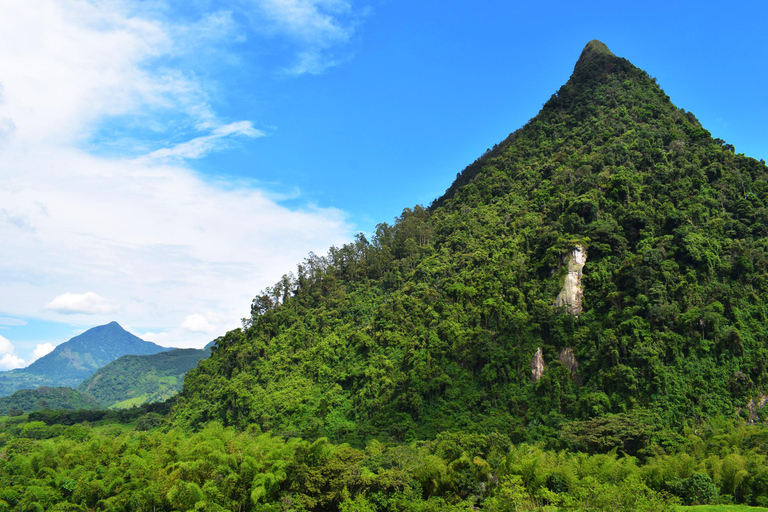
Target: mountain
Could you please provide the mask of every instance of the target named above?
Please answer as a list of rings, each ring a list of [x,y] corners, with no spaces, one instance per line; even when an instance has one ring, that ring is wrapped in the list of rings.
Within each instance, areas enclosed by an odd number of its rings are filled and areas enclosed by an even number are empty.
[[[27,413],[45,409],[57,410],[62,409],[70,410],[97,409],[101,407],[100,403],[95,398],[78,392],[70,388],[64,387],[53,388],[49,387],[42,387],[35,389],[23,389],[15,392],[9,396],[0,398],[0,415],[5,415],[15,412]]]
[[[0,373],[0,396],[6,396],[19,389],[47,386],[52,387],[74,387],[91,375],[99,368],[124,355],[131,354],[146,355],[168,350],[153,343],[145,341],[126,331],[116,321],[108,324],[92,328],[66,342],[59,345],[50,353],[34,362],[27,367]]]
[[[202,359],[210,356],[210,349],[178,349],[147,355],[129,355],[123,356],[100,368],[77,387],[77,391],[95,397],[103,407],[114,407],[118,408],[129,407],[147,402],[163,401],[178,393],[182,387],[184,375]]]
[[[631,436],[666,425],[681,426],[713,415],[741,413],[768,385],[768,167],[708,133],[692,113],[677,108],[652,77],[595,40],[585,46],[567,83],[548,99],[539,114],[464,170],[449,189],[429,207],[406,208],[393,225],[380,224],[369,241],[364,235],[322,257],[310,255],[295,271],[253,298],[251,318],[218,340],[211,357],[189,372],[173,420],[180,425],[198,425],[211,419],[240,427],[255,425],[283,436],[321,437],[361,445],[371,438],[411,441],[458,430],[504,434],[514,441],[564,435],[584,440],[599,427],[601,440],[613,442],[611,427]]]

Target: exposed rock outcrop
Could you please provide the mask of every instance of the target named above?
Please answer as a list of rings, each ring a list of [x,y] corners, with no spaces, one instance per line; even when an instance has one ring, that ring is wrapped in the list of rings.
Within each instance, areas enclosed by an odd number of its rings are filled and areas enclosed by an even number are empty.
[[[542,349],[539,347],[536,352],[531,361],[531,369],[532,373],[531,378],[534,383],[541,379],[544,371],[544,362],[543,358]]]
[[[566,347],[560,352],[559,357],[559,361],[568,368],[572,375],[576,374],[578,367],[578,362],[573,351],[572,347]]]
[[[578,367],[579,365],[573,350],[571,347],[565,347],[559,354],[558,358],[560,362],[569,369],[571,375],[575,382],[580,383],[581,379],[578,373]]]
[[[755,398],[751,399],[747,406],[749,414],[749,419],[752,424],[759,421],[758,409],[760,409],[768,405],[768,395],[763,394]]]
[[[583,293],[582,282],[582,270],[586,262],[587,257],[586,250],[583,246],[577,245],[572,251],[571,255],[567,256],[565,262],[568,268],[568,272],[565,277],[563,288],[556,298],[555,307],[565,307],[567,312],[574,315],[579,315],[582,311]]]

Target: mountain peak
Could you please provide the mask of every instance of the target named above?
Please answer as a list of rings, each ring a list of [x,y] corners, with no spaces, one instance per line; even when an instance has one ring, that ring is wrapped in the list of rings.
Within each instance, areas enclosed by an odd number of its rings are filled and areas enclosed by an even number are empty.
[[[120,331],[128,332],[118,323],[119,322],[113,321],[106,324],[92,328],[93,329],[105,329],[111,331],[122,332]]]
[[[619,58],[603,43],[596,39],[588,42],[582,51],[574,67],[574,76],[585,74],[601,73],[608,70],[615,61]]]
[[[147,355],[165,351],[168,349],[141,339],[125,330],[117,322],[113,321],[107,324],[94,327],[57,346],[53,351],[37,360],[25,368],[14,370],[14,375],[24,375],[15,381],[0,382],[0,396],[4,395],[26,386],[26,383],[32,382],[36,388],[40,385],[61,386],[75,386],[91,375],[99,368],[124,355]]]
[[[585,47],[582,52],[582,57],[586,54],[588,54],[594,51],[601,53],[610,55],[615,56],[605,44],[597,39],[593,39],[587,43]]]

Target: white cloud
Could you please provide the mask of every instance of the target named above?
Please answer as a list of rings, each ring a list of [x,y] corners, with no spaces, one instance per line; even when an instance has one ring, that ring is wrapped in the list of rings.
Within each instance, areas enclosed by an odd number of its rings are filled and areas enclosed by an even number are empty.
[[[128,2],[73,0],[5,0],[0,7],[0,86],[0,117],[13,123],[12,144],[0,145],[0,235],[2,242],[0,311],[5,315],[91,325],[114,320],[151,329],[164,344],[200,345],[238,325],[241,317],[247,315],[251,297],[289,270],[310,251],[321,252],[350,238],[344,213],[332,208],[287,209],[258,188],[237,183],[212,183],[183,165],[186,159],[198,157],[227,145],[234,138],[263,136],[249,121],[221,122],[208,103],[204,84],[178,70],[148,65],[160,56],[179,51],[185,46],[173,39],[180,32],[159,21],[126,14]],[[162,130],[182,126],[168,135],[168,140],[187,140],[139,159],[103,157],[86,150],[98,129],[107,120],[130,114],[156,123]],[[205,310],[217,318],[203,316],[215,332],[181,328],[187,318]],[[163,123],[168,112],[189,123]],[[72,292],[57,296],[63,290],[99,290],[78,295]],[[191,125],[198,136],[188,136]]]
[[[251,17],[259,29],[273,36],[285,37],[294,42],[295,48],[295,63],[285,68],[289,72],[296,75],[305,73],[318,74],[337,64],[339,60],[334,54],[334,50],[344,47],[354,34],[360,17],[364,15],[365,11],[356,11],[350,2],[342,0],[246,0],[252,7]]]
[[[43,343],[41,344],[37,344],[32,354],[32,361],[30,361],[30,364],[40,358],[48,354],[54,350],[54,345],[50,343]]]
[[[9,354],[14,352],[14,345],[6,338],[2,336],[0,336],[0,354]]]
[[[26,364],[24,360],[13,354],[4,354],[0,360],[0,369],[9,370],[19,368],[26,366]]]
[[[67,292],[54,298],[51,302],[47,303],[44,308],[62,314],[75,314],[79,313],[89,315],[114,313],[119,309],[111,304],[104,298],[93,292],[88,292],[84,294],[76,294]]]
[[[0,18],[0,55],[3,66],[3,117],[13,122],[15,143],[45,140],[50,143],[69,141],[85,136],[92,127],[89,123],[106,114],[112,115],[123,114],[141,105],[165,106],[172,102],[171,94],[188,95],[195,86],[178,74],[169,73],[159,77],[151,75],[138,64],[170,48],[170,42],[159,23],[125,15],[120,2],[98,3],[82,0],[5,0]],[[62,123],[69,123],[69,129],[64,129]]]
[[[0,355],[2,356],[0,359],[0,369],[5,370],[9,370],[26,366],[25,361],[14,354],[15,347],[9,340],[2,336],[0,336]]]
[[[181,328],[191,332],[198,332],[210,334],[210,333],[214,332],[215,328],[214,324],[207,319],[203,314],[194,314],[186,317],[180,326]]]
[[[26,321],[19,319],[7,317],[0,317],[0,326],[20,326],[27,325]]]
[[[233,136],[240,135],[252,138],[261,137],[265,135],[262,131],[255,129],[249,121],[241,121],[216,128],[209,135],[197,137],[186,142],[178,144],[172,147],[159,149],[137,159],[139,163],[156,161],[165,162],[200,158],[215,150],[220,148]]]
[[[353,27],[345,24],[343,18],[352,12],[352,7],[350,3],[342,0],[254,0],[255,7],[263,13],[265,19],[270,22],[272,30],[315,45],[326,46],[336,43],[346,42],[354,31]]]

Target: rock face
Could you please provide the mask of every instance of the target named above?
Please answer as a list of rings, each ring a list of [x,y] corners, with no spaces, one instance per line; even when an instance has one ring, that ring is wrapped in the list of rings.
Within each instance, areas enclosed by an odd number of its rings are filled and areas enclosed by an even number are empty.
[[[582,278],[582,270],[586,262],[587,256],[585,248],[578,244],[572,251],[571,255],[566,258],[566,263],[568,267],[568,272],[565,277],[563,288],[557,297],[555,303],[555,307],[565,307],[567,312],[574,315],[578,315],[582,312],[583,290],[581,282]]]
[[[758,409],[760,409],[768,405],[768,395],[763,394],[755,398],[751,399],[747,405],[747,410],[748,408],[750,422],[754,423],[759,421]]]
[[[531,369],[532,373],[531,378],[534,383],[541,379],[544,372],[544,362],[543,358],[542,349],[539,347],[536,352],[532,359],[531,364]]]
[[[566,366],[574,377],[577,375],[578,366],[578,362],[573,351],[572,347],[565,347],[559,354],[558,358],[561,363]]]

